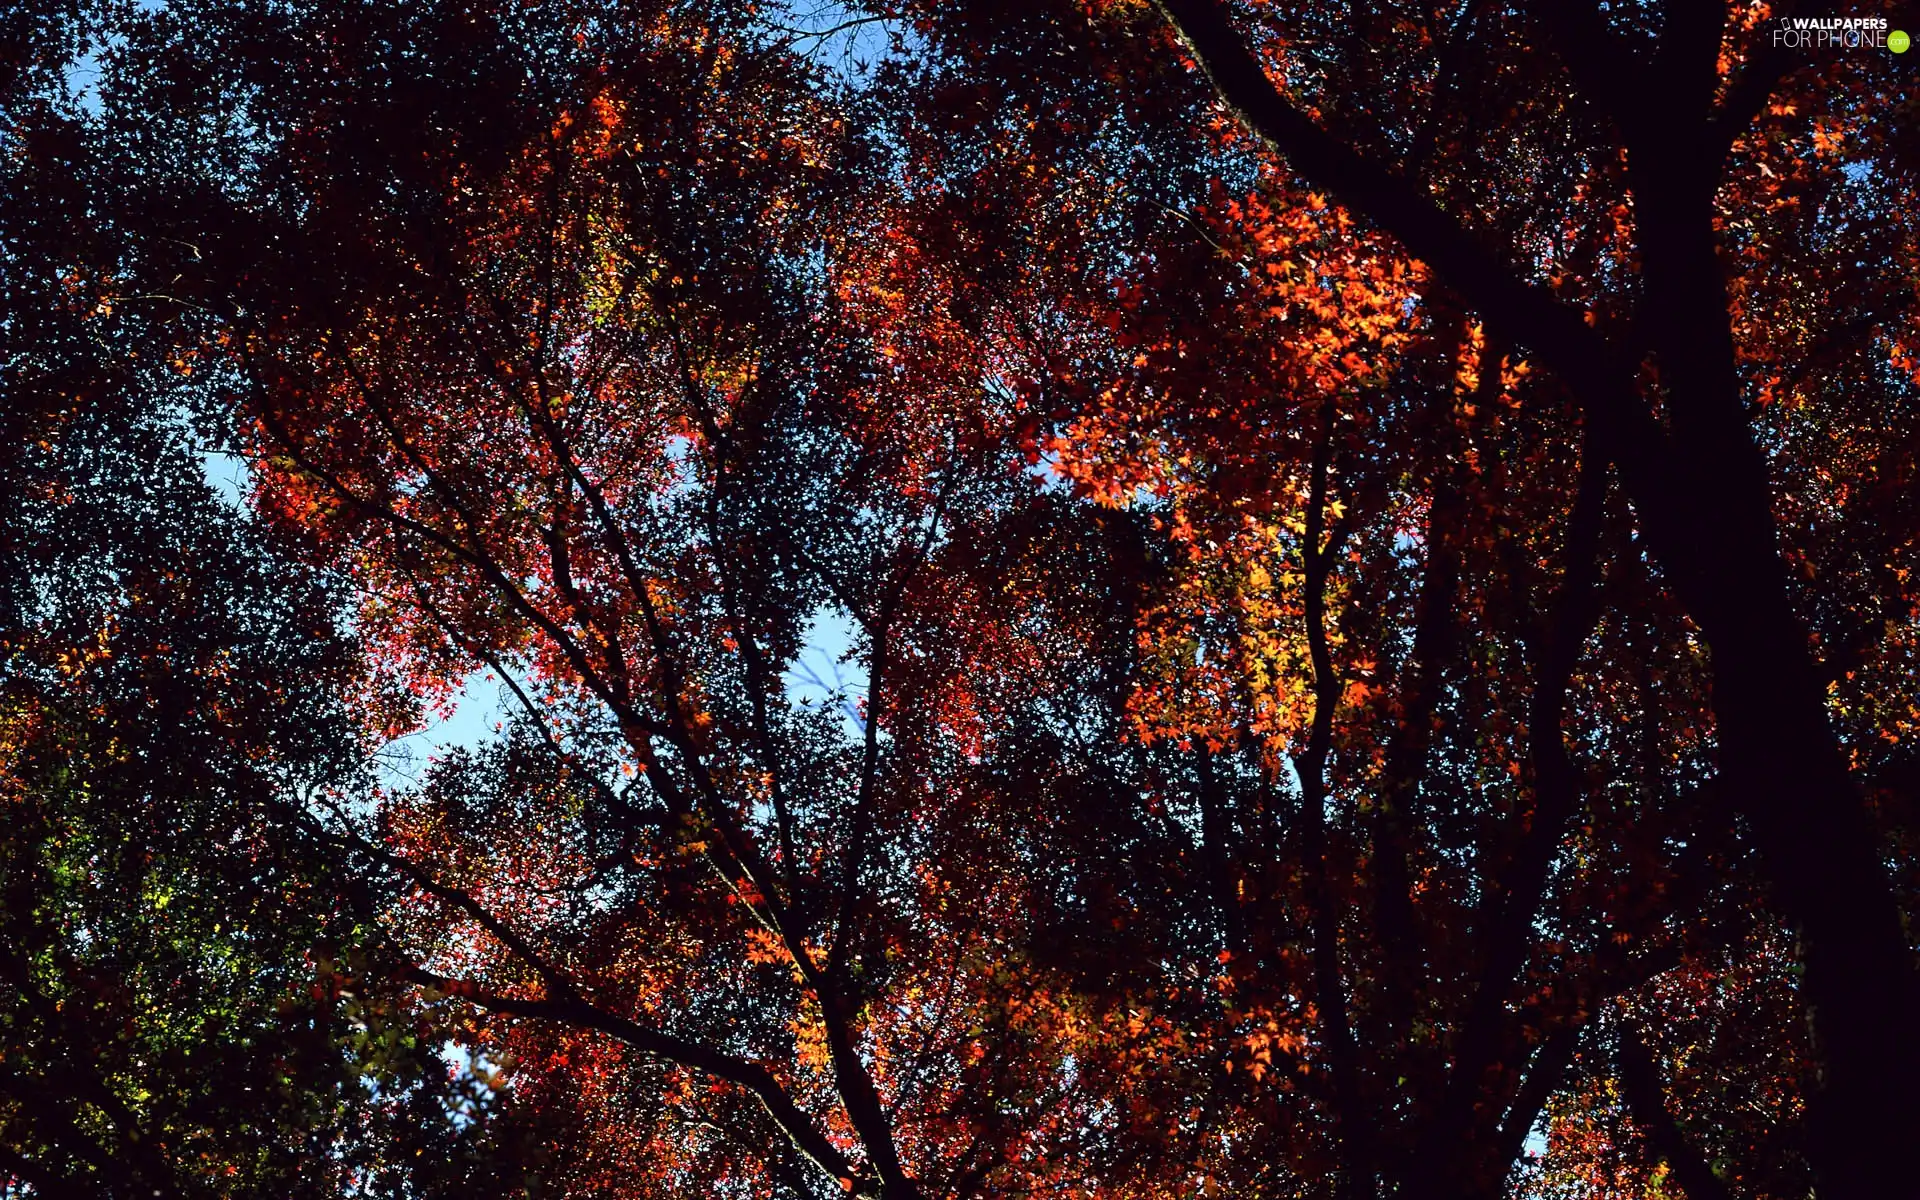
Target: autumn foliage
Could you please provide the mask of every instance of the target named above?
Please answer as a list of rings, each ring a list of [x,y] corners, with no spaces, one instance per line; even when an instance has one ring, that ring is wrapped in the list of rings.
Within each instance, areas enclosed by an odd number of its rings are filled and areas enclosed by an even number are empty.
[[[0,1177],[9,1194],[1044,1197],[1867,1197],[1915,1166],[1914,883],[1920,335],[1912,65],[1878,48],[1786,52],[1769,35],[1791,4],[898,2],[820,8],[681,0],[276,4],[185,0],[157,7],[29,5],[0,130],[7,387],[0,760],[7,945],[0,982]],[[275,1096],[251,1134],[233,1135],[227,1074]]]

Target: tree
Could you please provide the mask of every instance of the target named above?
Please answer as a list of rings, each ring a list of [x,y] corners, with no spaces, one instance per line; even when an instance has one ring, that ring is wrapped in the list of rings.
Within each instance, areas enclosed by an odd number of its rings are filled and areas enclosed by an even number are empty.
[[[336,623],[340,604],[322,580],[293,568],[204,478],[163,338],[124,291],[118,231],[87,219],[94,148],[57,72],[23,75],[5,97],[6,199],[0,206],[0,327],[5,330],[6,441],[0,455],[0,1012],[0,1191],[42,1197],[446,1195],[485,1179],[507,1187],[538,1174],[505,1101],[440,1056],[454,1034],[445,1016],[389,982],[369,896],[304,809],[313,795],[364,791],[365,741],[345,698],[363,688],[357,652]],[[54,64],[74,26],[54,19],[31,42]]]
[[[245,459],[271,548],[348,593],[372,681],[341,689],[360,728],[391,738],[489,676],[513,703],[494,740],[364,796],[322,789],[263,836],[325,853],[328,887],[378,926],[355,982],[452,1020],[552,1147],[539,1181],[559,1194],[1324,1195],[1856,1194],[1902,1143],[1910,991],[1912,546],[1911,145],[1860,118],[1893,87],[1883,58],[1783,58],[1747,7],[1418,6],[903,4],[816,15],[710,3],[255,6],[207,1],[114,16],[98,116],[74,122],[142,325],[126,344],[170,367],[205,425]],[[824,652],[852,678],[802,687],[801,660]]]
[[[151,87],[208,86],[165,71],[182,36],[240,48],[229,69],[275,109],[207,159],[274,164],[232,197],[217,178],[181,180],[193,201],[149,201],[219,220],[162,228],[202,257],[197,300],[222,318],[206,360],[238,391],[264,508],[315,557],[363,590],[362,633],[430,701],[479,668],[501,679],[525,709],[499,759],[449,763],[350,837],[415,892],[398,914],[416,982],[516,1023],[500,1036],[529,1073],[546,1070],[580,1089],[651,1087],[673,1131],[648,1132],[649,1105],[621,1116],[611,1161],[644,1144],[663,1156],[650,1188],[692,1178],[906,1197],[926,1178],[957,1186],[1056,1134],[1006,1124],[1002,1104],[1074,1101],[1073,1023],[1054,1012],[1028,1013],[1017,964],[1001,957],[1021,914],[945,893],[916,846],[919,823],[952,795],[981,698],[943,692],[978,643],[1002,637],[931,564],[1027,489],[991,452],[993,432],[924,378],[907,380],[853,318],[885,293],[847,267],[865,233],[860,161],[880,155],[801,62],[729,11],[636,6],[512,15],[378,6],[235,31],[224,9],[168,12],[129,37],[129,62],[156,61]],[[822,612],[852,622],[866,678],[851,728],[835,711],[791,704],[782,677]],[[586,1079],[556,1067],[587,1053],[603,1066]]]
[[[1770,49],[1753,13],[1730,17],[1700,5],[1658,27],[1658,55],[1643,63],[1613,40],[1637,31],[1637,25],[1616,30],[1543,8],[1538,15],[1470,4],[1450,27],[1411,7],[1380,6],[1334,15],[1265,7],[1237,25],[1225,6],[1169,4],[1165,13],[1215,87],[1250,131],[1278,150],[1309,187],[1321,187],[1418,255],[1450,294],[1437,297],[1432,328],[1444,334],[1460,305],[1487,321],[1485,335],[1472,323],[1460,361],[1460,378],[1485,377],[1482,337],[1531,352],[1531,363],[1497,352],[1520,370],[1537,363],[1553,368],[1574,392],[1586,430],[1561,433],[1562,446],[1583,438],[1619,469],[1635,526],[1644,526],[1655,555],[1648,566],[1701,625],[1713,655],[1714,731],[1723,781],[1711,790],[1735,800],[1769,855],[1776,902],[1798,922],[1808,962],[1811,1009],[1820,1025],[1826,1084],[1816,1115],[1815,1148],[1831,1187],[1845,1192],[1867,1186],[1853,1140],[1866,1127],[1891,1132],[1905,1124],[1897,1082],[1909,1069],[1910,1049],[1893,1013],[1910,993],[1908,954],[1900,933],[1896,899],[1880,867],[1879,837],[1858,792],[1862,779],[1843,779],[1833,731],[1819,711],[1826,682],[1803,648],[1815,601],[1784,581],[1780,555],[1853,557],[1887,544],[1864,511],[1822,524],[1823,535],[1840,534],[1840,546],[1776,548],[1771,497],[1798,504],[1806,489],[1773,491],[1766,483],[1739,398],[1742,386],[1765,402],[1778,400],[1780,356],[1761,347],[1769,328],[1797,338],[1809,322],[1804,300],[1788,299],[1797,286],[1773,292],[1785,280],[1758,262],[1823,236],[1781,214],[1802,211],[1802,186],[1823,197],[1844,177],[1873,179],[1875,187],[1856,201],[1870,211],[1905,187],[1911,171],[1894,141],[1866,134],[1850,167],[1836,157],[1838,123],[1885,95],[1886,64],[1877,58],[1834,60],[1829,71],[1788,74],[1795,60]],[[919,27],[960,65],[948,78],[992,79],[1014,98],[987,123],[1002,163],[1038,163],[1043,180],[1027,195],[982,171],[963,182],[978,208],[1027,202],[1018,221],[994,211],[993,222],[1044,227],[1049,246],[1060,243],[1063,227],[1097,225],[1105,255],[1125,254],[1113,244],[1115,229],[1134,232],[1106,213],[1126,210],[1125,185],[1115,185],[1112,159],[1099,166],[1101,149],[1135,147],[1129,167],[1144,166],[1162,209],[1179,218],[1203,201],[1152,175],[1165,169],[1149,105],[1123,98],[1102,107],[1094,87],[1115,83],[1165,96],[1164,61],[1176,52],[1162,28],[1136,6],[1110,6],[1106,26],[1061,10],[1023,19],[979,5],[961,14],[928,11]],[[1324,245],[1310,256],[1263,264],[1280,286],[1240,286],[1256,303],[1210,314],[1185,292],[1161,306],[1167,313],[1143,338],[1130,310],[1111,319],[1141,352],[1134,365],[1156,370],[1159,377],[1096,393],[1099,414],[1091,420],[1056,410],[1067,432],[1052,448],[1065,455],[1091,434],[1100,448],[1120,451],[1079,476],[1095,495],[1124,499],[1145,481],[1161,490],[1216,487],[1203,477],[1287,425],[1307,404],[1300,391],[1328,385],[1307,372],[1274,373],[1263,355],[1250,365],[1241,346],[1252,323],[1302,311],[1315,293],[1283,281],[1318,277],[1327,307],[1339,306],[1342,329],[1313,363],[1326,370],[1377,301],[1350,289],[1380,280],[1379,254],[1369,256],[1367,276],[1326,262]],[[1862,356],[1848,378],[1865,383],[1876,403],[1897,407],[1908,402],[1898,330],[1907,317],[1894,260],[1877,253],[1851,259],[1872,308],[1822,327],[1828,350],[1846,344]],[[1211,250],[1235,260],[1242,277],[1262,266],[1242,249],[1320,240],[1292,214],[1276,224],[1267,195],[1210,208],[1217,216],[1203,235]],[[1110,272],[1089,290],[1122,296],[1168,297],[1165,242],[1143,237],[1130,245],[1153,282],[1114,284]],[[1314,637],[1314,592],[1326,579],[1321,540],[1332,521],[1298,553],[1295,581],[1304,585],[1308,640]],[[1324,764],[1325,734],[1305,729],[1309,712],[1317,725],[1339,692],[1323,691],[1293,716],[1308,755],[1303,784]],[[1740,230],[1748,272],[1728,285],[1713,252],[1714,223]],[[1865,459],[1901,454],[1873,425],[1837,427],[1821,421],[1821,437],[1846,437]],[[1535,690],[1530,721],[1553,717],[1563,704],[1555,677],[1571,664],[1552,670]],[[1768,433],[1785,472],[1798,473],[1790,437],[1812,432],[1814,421]],[[1159,480],[1140,472],[1138,447],[1158,435],[1171,461]],[[1295,664],[1313,659],[1306,683],[1344,675],[1318,647],[1294,647]],[[1405,682],[1418,727],[1432,702],[1422,694],[1432,677],[1423,661]],[[1226,446],[1203,460],[1193,424],[1224,418]],[[1453,1126],[1443,1119],[1432,1124],[1420,1168],[1435,1177],[1433,1153],[1446,1154]],[[1370,836],[1376,865],[1391,861],[1398,834],[1388,816]],[[1222,574],[1244,573],[1244,543],[1217,536],[1203,544],[1225,549]],[[1431,511],[1439,516],[1454,503],[1456,483],[1432,471]],[[1418,790],[1418,775],[1374,784],[1393,802]],[[1512,1151],[1465,1172],[1494,1187]],[[1429,563],[1441,599],[1456,568],[1447,553]],[[1369,449],[1394,447],[1392,424],[1363,426]],[[1242,478],[1226,482],[1232,508],[1259,502]],[[1460,1028],[1464,1063],[1485,1062],[1468,1021]],[[1557,35],[1575,57],[1570,81],[1549,53]],[[1879,612],[1909,609],[1896,588],[1865,604]],[[1544,859],[1522,877],[1541,880],[1517,889],[1524,906],[1545,882]],[[1537,790],[1563,792],[1546,812],[1567,812],[1566,780],[1556,789],[1544,770]],[[1325,1033],[1332,1056],[1349,1037],[1336,1015]],[[1289,341],[1258,347],[1278,358],[1310,337],[1294,331]],[[1067,218],[1048,223],[1045,205],[1066,208],[1066,196],[1080,201]],[[1089,219],[1085,194],[1104,195],[1107,211]],[[1223,686],[1245,685],[1249,665],[1234,664]],[[1404,771],[1422,753],[1418,738],[1395,766]],[[1779,303],[1747,306],[1742,298],[1767,290]],[[1538,653],[1549,664],[1575,647],[1555,652],[1550,637]],[[1389,62],[1383,47],[1410,47],[1417,52]],[[1295,500],[1315,494],[1316,484],[1294,483]],[[1220,140],[1229,153],[1243,149],[1228,130]],[[1456,920],[1478,932],[1503,922]],[[1196,130],[1206,130],[1205,119],[1176,109]],[[1297,441],[1290,461],[1310,460],[1306,445]],[[1275,223],[1283,237],[1253,241]],[[1353,1091],[1367,1072],[1349,1066]],[[1720,161],[1734,153],[1724,189]],[[1031,64],[1050,54],[1049,69],[1034,72]],[[1363,1160],[1349,1169],[1362,1177],[1372,1170]],[[1261,732],[1258,698],[1250,732]],[[1368,671],[1388,656],[1361,658]],[[1436,651],[1450,639],[1434,636],[1427,647]],[[1352,1120],[1360,1128],[1378,1117],[1370,1113]],[[1044,178],[1048,171],[1068,173],[1066,182]],[[1296,191],[1287,201],[1296,213],[1303,199]],[[1378,367],[1378,357],[1363,356],[1357,365]],[[1223,154],[1222,175],[1239,164]],[[1337,978],[1330,967],[1317,969],[1323,981]],[[1265,572],[1253,590],[1269,593]],[[1086,376],[1084,359],[1068,372]],[[1794,380],[1802,387],[1820,366]],[[1507,393],[1504,380],[1486,399]],[[1513,244],[1511,253],[1482,247]],[[1390,877],[1386,896],[1400,891]]]
[[[1765,461],[1749,421],[1746,396],[1766,383],[1761,372],[1743,372],[1716,218],[1738,220],[1779,193],[1728,176],[1728,159],[1742,149],[1765,166],[1766,148],[1750,132],[1762,109],[1795,107],[1774,94],[1797,63],[1719,5],[1669,6],[1648,54],[1635,53],[1595,7],[1543,6],[1523,14],[1529,35],[1562,58],[1575,98],[1601,123],[1599,150],[1621,150],[1633,205],[1637,285],[1626,332],[1609,340],[1598,331],[1596,304],[1571,304],[1477,244],[1475,233],[1402,174],[1336,140],[1289,102],[1218,3],[1172,3],[1164,9],[1228,102],[1299,169],[1399,236],[1495,324],[1565,378],[1620,472],[1655,552],[1713,651],[1721,769],[1766,851],[1777,901],[1796,920],[1808,965],[1808,997],[1826,1076],[1816,1127],[1816,1154],[1829,1185],[1843,1194],[1866,1194],[1879,1172],[1853,1151],[1859,1136],[1895,1138],[1915,1121],[1902,1083],[1917,1063],[1913,1034],[1896,1015],[1910,1007],[1914,991],[1911,955],[1872,823],[1824,710],[1823,686],[1806,623],[1793,606]],[[1879,93],[1886,67],[1867,58],[1833,114]],[[1638,376],[1646,363],[1657,373],[1644,388]]]

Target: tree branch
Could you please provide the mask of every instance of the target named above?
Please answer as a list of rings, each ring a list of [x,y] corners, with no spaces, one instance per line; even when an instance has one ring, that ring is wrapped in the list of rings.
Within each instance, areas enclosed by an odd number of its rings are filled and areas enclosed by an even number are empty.
[[[404,973],[408,980],[502,1014],[540,1019],[606,1033],[643,1052],[702,1071],[751,1091],[799,1152],[835,1179],[855,1184],[855,1194],[875,1195],[870,1183],[796,1105],[765,1066],[639,1024],[588,1003],[572,992],[553,998],[513,998],[488,992],[469,981],[445,977],[414,967]]]
[[[1326,829],[1326,765],[1331,749],[1334,712],[1343,691],[1333,663],[1326,626],[1325,597],[1332,557],[1342,536],[1339,530],[1327,537],[1326,514],[1337,414],[1330,402],[1325,406],[1324,425],[1311,462],[1303,552],[1305,622],[1313,673],[1314,707],[1307,748],[1293,760],[1301,789],[1301,825],[1311,925],[1312,957],[1319,1020],[1332,1057],[1335,1111],[1347,1178],[1347,1194],[1355,1200],[1370,1200],[1376,1191],[1373,1116],[1364,1110],[1358,1049],[1350,1022],[1340,952],[1339,915],[1334,906]]]
[[[1631,1023],[1623,1022],[1618,1034],[1617,1053],[1622,1089],[1635,1122],[1640,1126],[1656,1153],[1665,1160],[1689,1200],[1731,1200],[1731,1192],[1715,1174],[1705,1155],[1687,1136],[1668,1109],[1656,1059]]]
[[[1488,872],[1487,892],[1473,925],[1479,936],[1482,966],[1471,1007],[1462,1027],[1443,1102],[1424,1138],[1425,1156],[1441,1162],[1453,1155],[1463,1135],[1475,1132],[1476,1114],[1498,1118],[1478,1103],[1487,1071],[1498,1062],[1505,1034],[1507,996],[1529,957],[1529,931],[1542,898],[1566,820],[1577,804],[1581,790],[1578,775],[1566,751],[1562,728],[1566,690],[1581,648],[1599,615],[1597,550],[1601,531],[1607,472],[1605,461],[1589,447],[1582,463],[1579,486],[1568,527],[1563,580],[1546,627],[1540,632],[1528,726],[1534,806],[1520,849],[1504,872]]]

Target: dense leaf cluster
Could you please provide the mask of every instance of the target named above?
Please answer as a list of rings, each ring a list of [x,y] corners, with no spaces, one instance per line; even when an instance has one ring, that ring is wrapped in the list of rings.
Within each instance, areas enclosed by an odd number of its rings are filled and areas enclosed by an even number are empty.
[[[1920,337],[1913,102],[1891,55],[1782,53],[1764,4],[1043,0],[809,6],[676,0],[36,3],[3,17],[16,52],[0,78],[0,326],[7,405],[0,444],[0,1179],[16,1194],[1063,1197],[1863,1197],[1913,1163],[1913,951]],[[489,692],[491,729],[448,735]]]

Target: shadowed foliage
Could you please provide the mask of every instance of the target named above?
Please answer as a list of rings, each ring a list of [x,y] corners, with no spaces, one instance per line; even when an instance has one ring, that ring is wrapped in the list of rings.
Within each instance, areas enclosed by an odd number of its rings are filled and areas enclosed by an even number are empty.
[[[14,1193],[874,1197],[1868,1197],[1913,1168],[1915,591],[1916,181],[1910,64],[1878,44],[1785,45],[1792,5],[1071,0],[764,6],[708,0],[178,2],[21,8],[4,88],[5,543],[0,1168]]]

